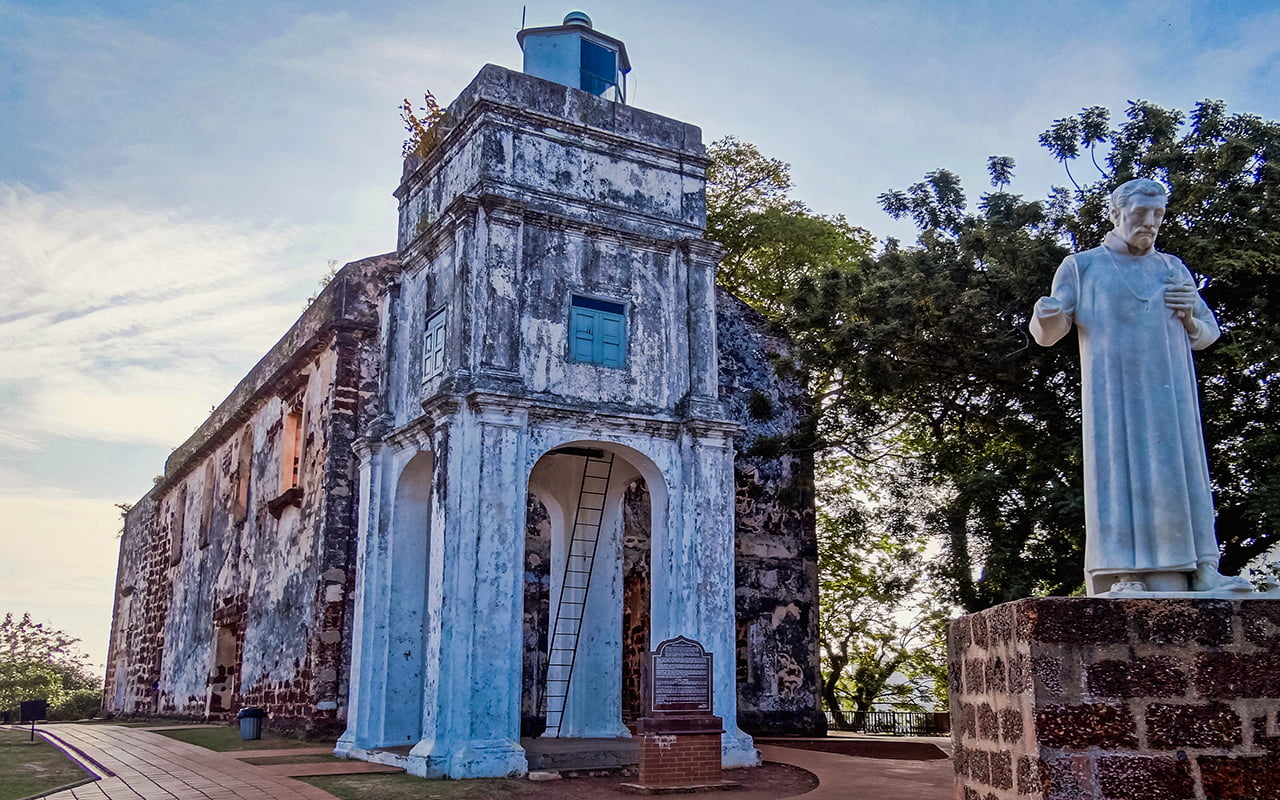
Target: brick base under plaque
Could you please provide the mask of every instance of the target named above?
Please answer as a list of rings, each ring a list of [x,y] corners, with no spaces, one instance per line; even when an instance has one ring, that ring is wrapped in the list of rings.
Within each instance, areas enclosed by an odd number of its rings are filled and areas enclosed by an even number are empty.
[[[964,800],[1230,800],[1280,799],[1280,600],[1042,598],[1016,601],[953,621],[947,630],[957,798]]]
[[[624,785],[623,789],[638,793],[661,793],[711,789],[728,789],[736,787],[737,783],[723,781],[722,774],[721,736],[723,732],[722,718],[710,714],[685,717],[640,718],[637,722],[636,732],[640,739],[639,774],[637,783]]]

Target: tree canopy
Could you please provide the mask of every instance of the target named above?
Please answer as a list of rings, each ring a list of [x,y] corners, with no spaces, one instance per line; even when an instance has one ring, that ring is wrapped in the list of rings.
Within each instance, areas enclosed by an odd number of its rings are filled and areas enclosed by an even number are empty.
[[[57,716],[59,709],[68,712],[59,716],[82,716],[81,712],[95,712],[100,702],[101,682],[88,665],[87,658],[75,647],[80,640],[43,623],[34,621],[30,614],[15,615],[7,612],[0,621],[0,710],[12,710],[25,700],[42,699],[48,701]]]
[[[708,146],[707,237],[722,244],[727,249],[718,274],[719,282],[765,315],[776,319],[803,277],[842,267],[871,252],[875,243],[869,232],[848,223],[843,216],[828,217],[814,214],[803,204],[791,197],[790,165],[765,156],[753,145],[728,136]]]

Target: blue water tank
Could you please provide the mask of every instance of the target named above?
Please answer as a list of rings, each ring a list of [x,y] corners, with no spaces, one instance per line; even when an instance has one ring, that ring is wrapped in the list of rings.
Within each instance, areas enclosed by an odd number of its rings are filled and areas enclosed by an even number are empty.
[[[568,13],[560,26],[522,29],[516,36],[524,54],[523,69],[525,73],[586,91],[620,102],[625,102],[625,77],[631,68],[624,44],[619,40],[594,30],[589,16],[580,10]]]

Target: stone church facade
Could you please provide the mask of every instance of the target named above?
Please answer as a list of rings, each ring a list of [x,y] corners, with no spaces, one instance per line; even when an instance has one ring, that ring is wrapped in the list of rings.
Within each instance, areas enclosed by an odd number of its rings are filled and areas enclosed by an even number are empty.
[[[490,65],[450,106],[446,132],[426,155],[405,160],[397,252],[349,263],[195,434],[169,457],[163,478],[130,510],[122,536],[105,703],[115,713],[225,718],[243,705],[263,706],[278,726],[341,732],[338,753],[377,760],[386,748],[411,746],[400,762],[417,775],[463,777],[522,773],[521,736],[618,737],[639,711],[639,654],[678,634],[698,639],[715,655],[715,712],[725,718],[725,765],[755,763],[750,734],[820,732],[812,464],[802,453],[751,455],[757,442],[794,431],[806,409],[802,386],[775,373],[771,358],[786,352],[756,313],[713,283],[719,249],[704,239],[706,158],[699,129],[566,86]]]

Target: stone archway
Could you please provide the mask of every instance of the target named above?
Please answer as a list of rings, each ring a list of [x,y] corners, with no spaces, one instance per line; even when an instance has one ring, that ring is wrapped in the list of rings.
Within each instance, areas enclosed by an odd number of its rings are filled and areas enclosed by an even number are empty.
[[[382,741],[388,744],[416,744],[421,737],[424,701],[423,690],[427,585],[430,556],[430,512],[434,456],[429,452],[419,452],[410,459],[401,472],[396,484],[388,527],[387,586],[390,592],[386,626],[385,684]]]
[[[525,646],[522,703],[523,734],[591,738],[629,736],[624,720],[634,717],[639,705],[638,655],[647,649],[649,638],[649,544],[665,519],[665,486],[654,463],[642,454],[611,442],[573,442],[547,451],[530,471],[525,548]],[[592,520],[578,510],[597,501],[583,496],[600,462],[610,460],[610,474],[600,504],[589,590],[584,595],[580,621],[573,623],[577,598],[570,567],[575,535],[583,537],[583,519]],[[557,689],[557,663],[562,662],[569,642],[563,632],[577,628],[572,671],[568,692]],[[650,500],[647,477],[661,486],[662,504]]]

